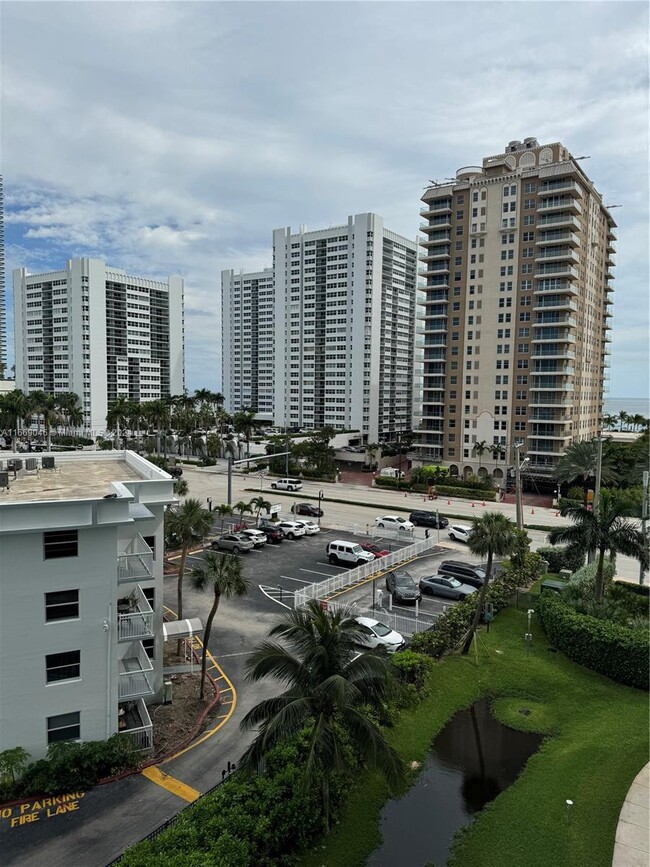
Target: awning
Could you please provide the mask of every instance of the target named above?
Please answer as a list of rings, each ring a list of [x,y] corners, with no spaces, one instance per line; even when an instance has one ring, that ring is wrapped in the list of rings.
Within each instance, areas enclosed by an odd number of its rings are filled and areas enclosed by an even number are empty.
[[[187,638],[203,632],[203,626],[200,618],[192,618],[166,622],[163,622],[163,633],[164,641],[171,639]]]

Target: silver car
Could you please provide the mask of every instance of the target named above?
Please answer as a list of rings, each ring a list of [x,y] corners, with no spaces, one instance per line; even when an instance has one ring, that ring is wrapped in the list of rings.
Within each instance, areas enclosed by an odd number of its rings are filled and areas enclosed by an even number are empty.
[[[445,575],[436,574],[421,578],[419,586],[423,594],[439,596],[456,600],[461,600],[476,592],[476,588],[464,583],[453,577]]]
[[[281,521],[278,526],[283,532],[286,538],[292,540],[306,535],[305,529],[299,522],[289,521]]]
[[[253,543],[255,548],[265,546],[267,543],[267,538],[266,534],[259,530],[252,528],[242,529],[241,533],[251,540]]]
[[[248,552],[254,548],[254,542],[247,536],[240,532],[236,533],[229,533],[222,536],[212,542],[211,547],[215,549],[229,551],[235,554],[242,552]]]

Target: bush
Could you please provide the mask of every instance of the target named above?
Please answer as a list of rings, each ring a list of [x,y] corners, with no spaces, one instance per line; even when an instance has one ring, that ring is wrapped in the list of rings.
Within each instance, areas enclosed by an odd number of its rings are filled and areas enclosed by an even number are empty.
[[[581,585],[584,590],[593,594],[595,587],[595,577],[597,569],[597,563],[595,562],[583,566],[573,573],[570,580],[571,585]],[[605,589],[612,582],[615,572],[615,567],[614,563],[610,558],[606,558],[604,562],[604,579]]]
[[[216,459],[205,457],[207,458],[202,458],[200,461],[200,465],[204,466],[205,467],[211,466],[215,466],[217,463]]]
[[[419,691],[423,691],[425,687],[427,675],[431,667],[431,661],[428,656],[409,650],[404,650],[403,652],[394,655],[391,660],[391,664],[398,680],[405,685],[412,685]]]
[[[375,484],[377,487],[390,488],[400,490],[411,490],[412,487],[410,482],[406,480],[389,477],[379,476],[375,478]]]
[[[584,565],[585,559],[585,551],[578,548],[566,546],[547,546],[536,549],[542,558],[548,562],[548,571],[552,573],[558,573],[563,569],[567,569],[574,573]]]
[[[492,488],[486,489],[449,485],[446,481],[445,485],[436,485],[436,492],[441,495],[449,497],[454,497],[482,501],[482,500],[493,501],[496,499],[496,493]],[[414,485],[413,489],[424,494],[427,490],[427,486],[421,485]]]
[[[94,440],[90,438],[70,435],[53,435],[51,438],[52,445],[69,446],[91,446],[94,444]]]
[[[541,594],[535,608],[539,621],[550,643],[575,662],[625,685],[647,690],[650,675],[649,664],[650,647],[647,630],[633,629],[576,612],[561,599],[552,594]]]

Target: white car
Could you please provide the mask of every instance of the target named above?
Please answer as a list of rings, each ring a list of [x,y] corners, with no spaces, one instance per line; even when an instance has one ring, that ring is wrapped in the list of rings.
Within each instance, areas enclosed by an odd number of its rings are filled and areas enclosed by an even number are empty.
[[[303,527],[306,535],[314,535],[320,533],[320,527],[312,521],[307,521],[299,520],[299,521],[292,522],[296,524]]]
[[[386,516],[375,518],[376,527],[394,529],[400,531],[411,532],[414,528],[414,524],[401,516],[395,515],[386,515]]]
[[[404,647],[405,643],[403,636],[373,618],[359,616],[355,618],[358,625],[358,632],[356,638],[356,642],[365,647],[373,649],[382,647],[389,653],[393,653]]]
[[[305,529],[300,522],[288,521],[282,521],[276,526],[283,531],[285,537],[291,540],[306,535]]]
[[[266,534],[259,530],[252,528],[248,529],[244,529],[240,531],[243,535],[247,535],[253,543],[255,548],[262,547],[267,544],[267,539]]]
[[[448,527],[448,534],[451,539],[468,543],[472,532],[473,532],[473,527],[466,525],[461,525],[455,524]]]

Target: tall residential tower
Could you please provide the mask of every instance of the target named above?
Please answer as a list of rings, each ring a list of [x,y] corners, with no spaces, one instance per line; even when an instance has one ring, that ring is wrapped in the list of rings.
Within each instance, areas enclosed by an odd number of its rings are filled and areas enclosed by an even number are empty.
[[[24,268],[13,271],[16,374],[16,387],[27,393],[38,389],[53,394],[75,392],[80,398],[84,415],[84,427],[96,431],[105,429],[107,409],[111,402],[121,396],[143,402],[182,392],[184,387],[183,279],[174,275],[166,282],[128,275],[123,271],[108,267],[100,260],[82,258],[71,260],[63,271],[29,275]]]
[[[424,339],[419,457],[422,463],[440,462],[459,475],[490,472],[498,481],[504,478],[505,465],[513,463],[512,445],[523,440],[520,454],[528,457],[530,471],[540,478],[549,477],[566,447],[575,441],[593,437],[599,432],[607,357],[609,352],[615,222],[577,160],[559,143],[541,145],[533,138],[510,142],[504,153],[484,158],[481,165],[458,169],[455,181],[433,184],[422,196],[421,275],[426,278],[418,328]]]

